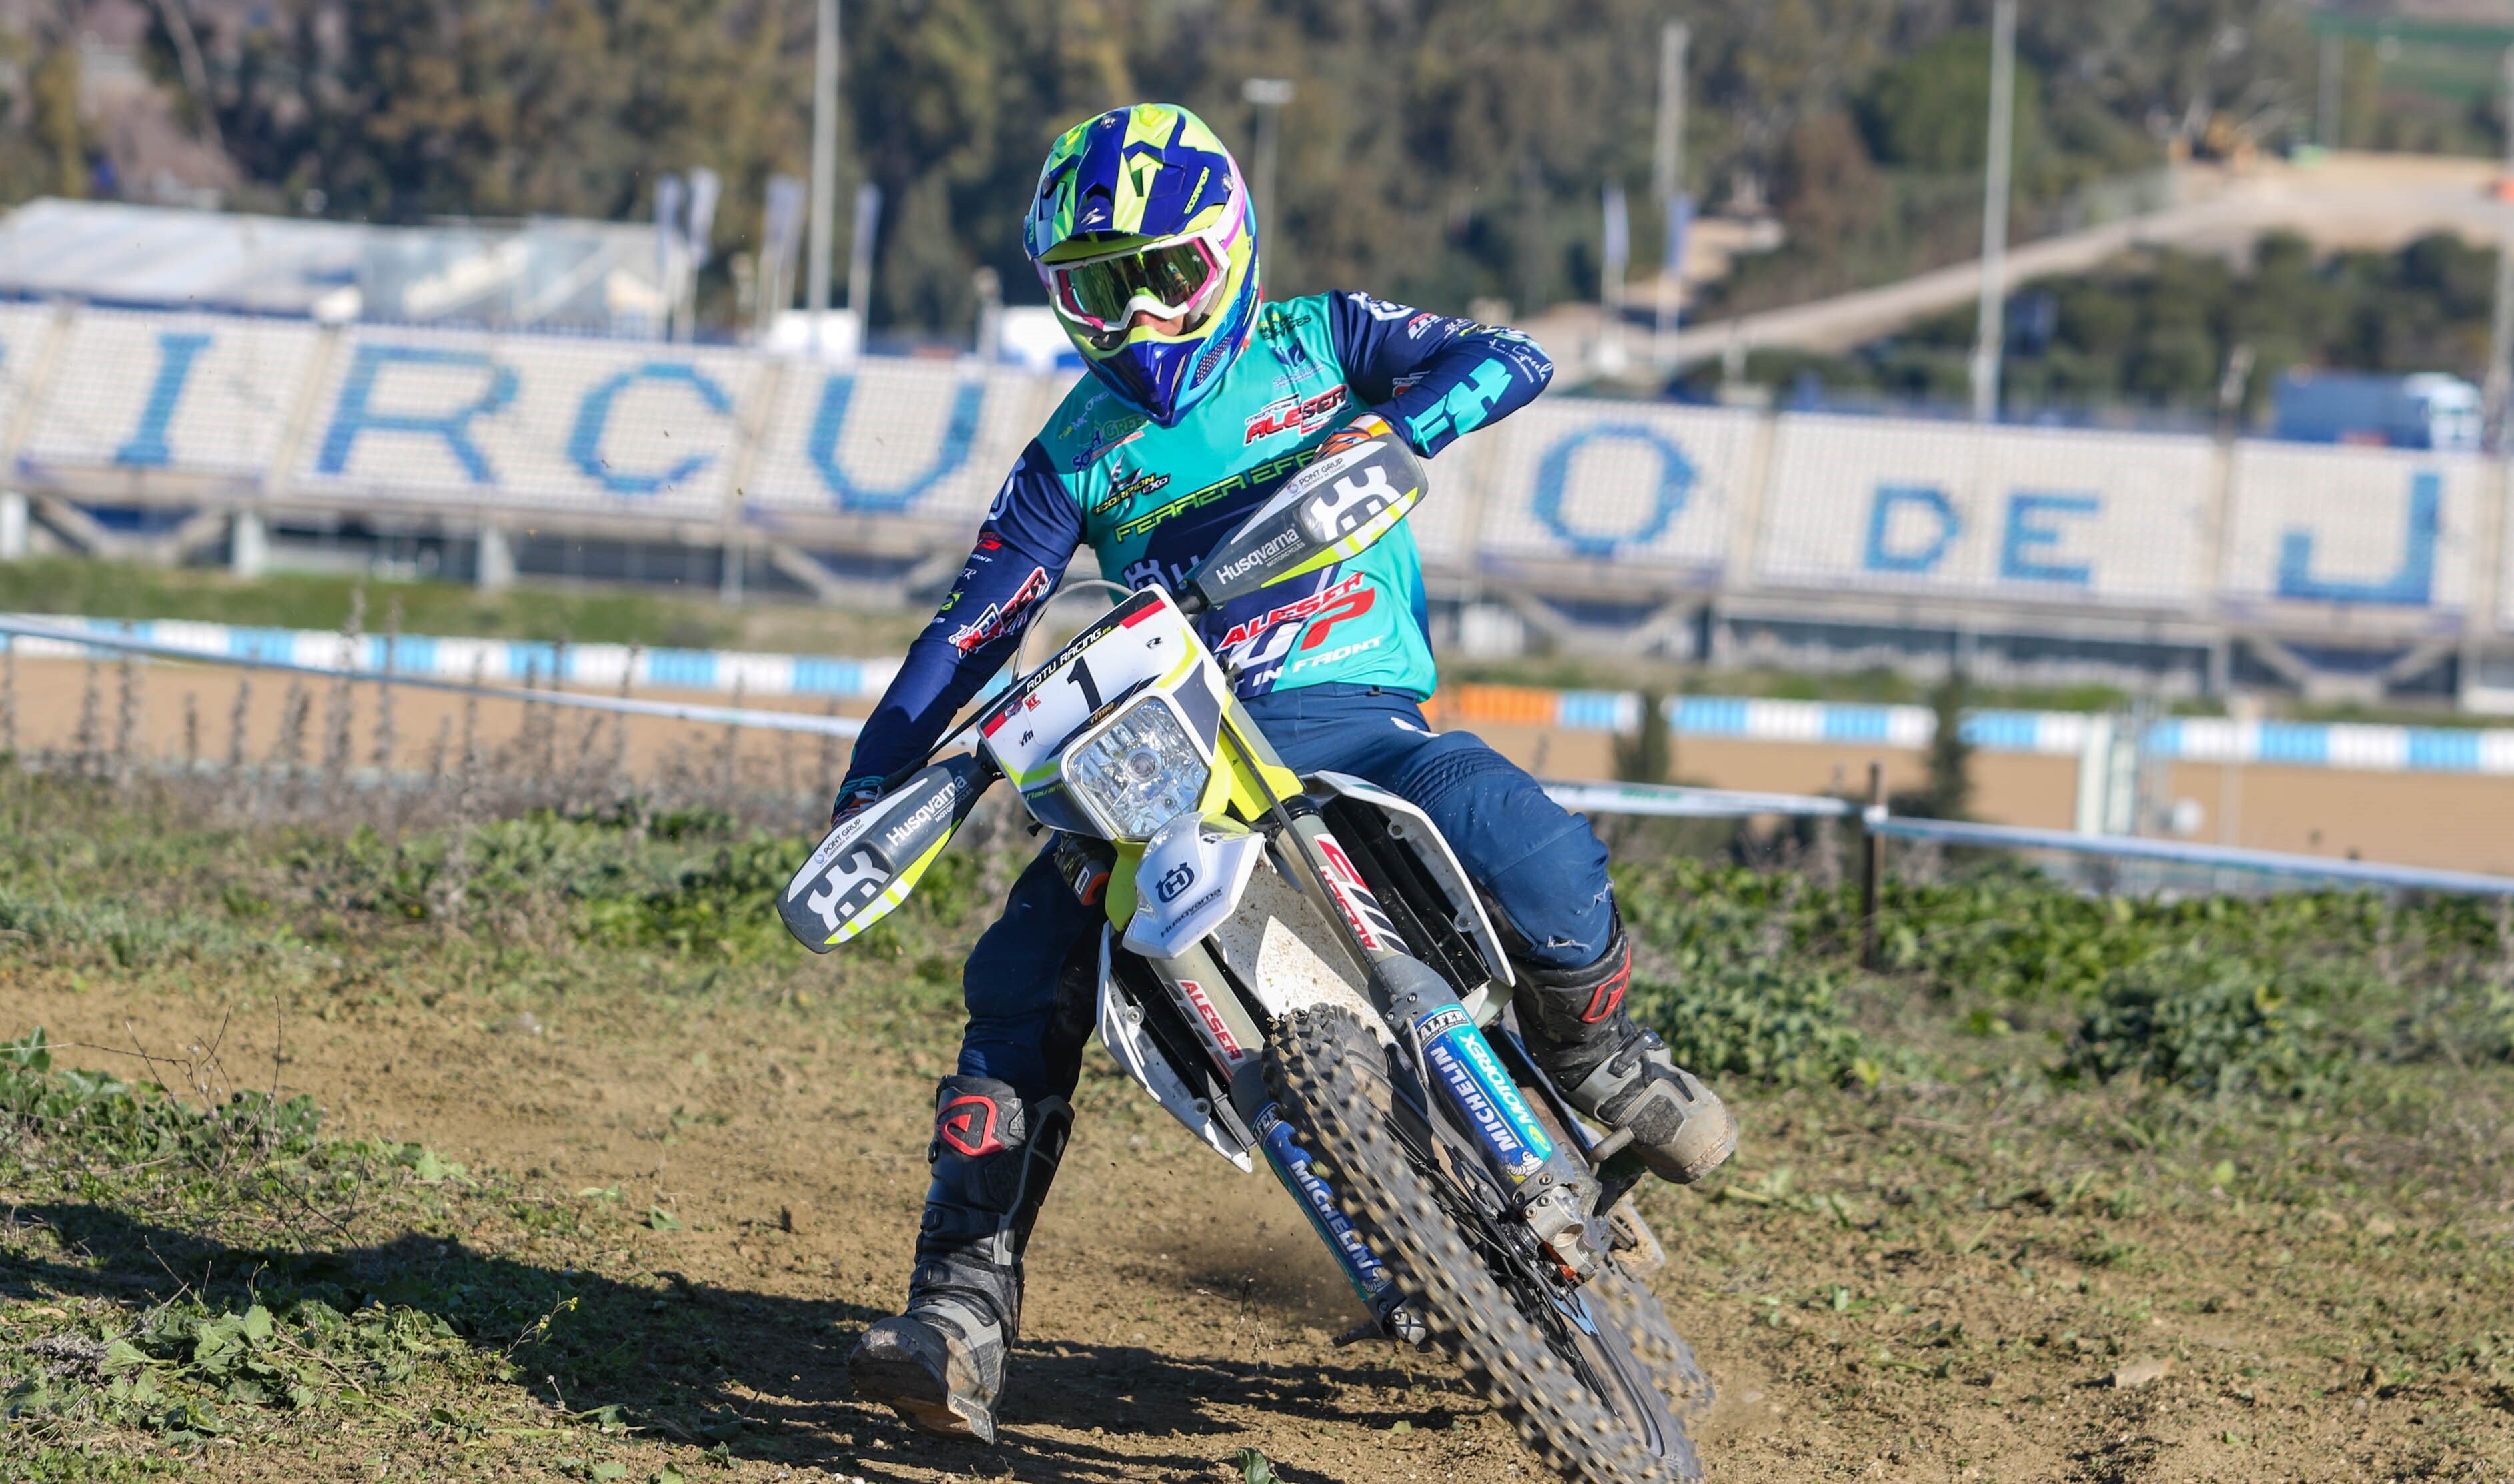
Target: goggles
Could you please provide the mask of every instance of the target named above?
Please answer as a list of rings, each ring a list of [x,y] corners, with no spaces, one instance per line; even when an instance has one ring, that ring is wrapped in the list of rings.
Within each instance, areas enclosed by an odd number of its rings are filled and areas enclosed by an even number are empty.
[[[1048,277],[1054,302],[1062,316],[1102,338],[1122,335],[1132,314],[1140,309],[1163,320],[1185,316],[1227,272],[1223,257],[1204,236],[1191,236],[1079,261],[1042,265]]]

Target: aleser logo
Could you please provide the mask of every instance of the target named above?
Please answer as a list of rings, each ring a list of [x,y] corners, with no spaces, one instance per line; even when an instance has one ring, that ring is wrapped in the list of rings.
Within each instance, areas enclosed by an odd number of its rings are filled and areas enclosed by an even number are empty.
[[[1232,1033],[1199,982],[1180,979],[1177,983],[1226,1058],[1236,1063],[1245,1057],[1246,1053]]]

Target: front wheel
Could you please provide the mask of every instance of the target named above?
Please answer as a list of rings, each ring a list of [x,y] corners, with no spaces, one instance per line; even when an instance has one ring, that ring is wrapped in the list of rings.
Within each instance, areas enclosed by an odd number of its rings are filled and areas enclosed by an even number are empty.
[[[1287,1016],[1270,1040],[1265,1064],[1270,1090],[1330,1178],[1340,1199],[1429,1322],[1435,1340],[1546,1462],[1579,1484],[1675,1484],[1702,1477],[1692,1449],[1617,1325],[1596,1323],[1581,1291],[1523,1277],[1505,1282],[1513,1267],[1492,1256],[1511,1234],[1461,1202],[1457,1179],[1433,1156],[1412,1152],[1394,1131],[1395,1092],[1380,1046],[1353,1013],[1319,1007]]]

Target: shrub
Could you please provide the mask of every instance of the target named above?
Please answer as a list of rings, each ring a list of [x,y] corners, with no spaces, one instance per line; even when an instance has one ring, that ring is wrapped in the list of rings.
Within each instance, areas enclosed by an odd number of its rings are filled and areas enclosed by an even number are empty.
[[[1696,962],[1690,971],[1669,980],[1636,979],[1628,994],[1634,1015],[1662,1034],[1679,1064],[1705,1075],[1737,1074],[1772,1082],[1822,1083],[1876,1079],[1877,1067],[1867,1037],[1853,1024],[1830,972],[1799,962],[1787,965],[1756,958],[1740,962]]]
[[[2314,1010],[2295,1004],[2258,964],[2195,947],[2159,954],[2109,978],[2068,1045],[2068,1068],[2100,1081],[2130,1073],[2206,1097],[2249,1092],[2300,1097],[2326,1088],[2339,1075],[2341,1063]]]

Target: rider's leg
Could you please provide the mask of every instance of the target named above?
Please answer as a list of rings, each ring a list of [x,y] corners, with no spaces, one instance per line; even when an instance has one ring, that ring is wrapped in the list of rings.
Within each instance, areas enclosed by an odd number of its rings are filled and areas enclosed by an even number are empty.
[[[1521,976],[1517,1001],[1532,1054],[1579,1111],[1633,1134],[1633,1148],[1660,1176],[1686,1183],[1724,1161],[1735,1145],[1735,1119],[1700,1080],[1678,1067],[1658,1036],[1632,1021],[1623,1003],[1631,957],[1605,870],[1607,854],[1584,822],[1556,804],[1530,776],[1471,734],[1430,732],[1410,699],[1321,685],[1253,705],[1274,743],[1296,771],[1350,771],[1407,799],[1430,815],[1496,912]]]
[[[1089,1029],[1097,912],[1078,903],[1044,854],[1016,881],[1003,915],[982,937],[964,971],[969,1017],[957,1071],[938,1089],[935,1134],[927,1153],[934,1172],[919,1231],[906,1312],[873,1325],[849,1357],[850,1379],[857,1392],[929,1430],[993,1440],[1007,1352],[1019,1327],[1024,1249],[1064,1149],[1081,1050]]]

